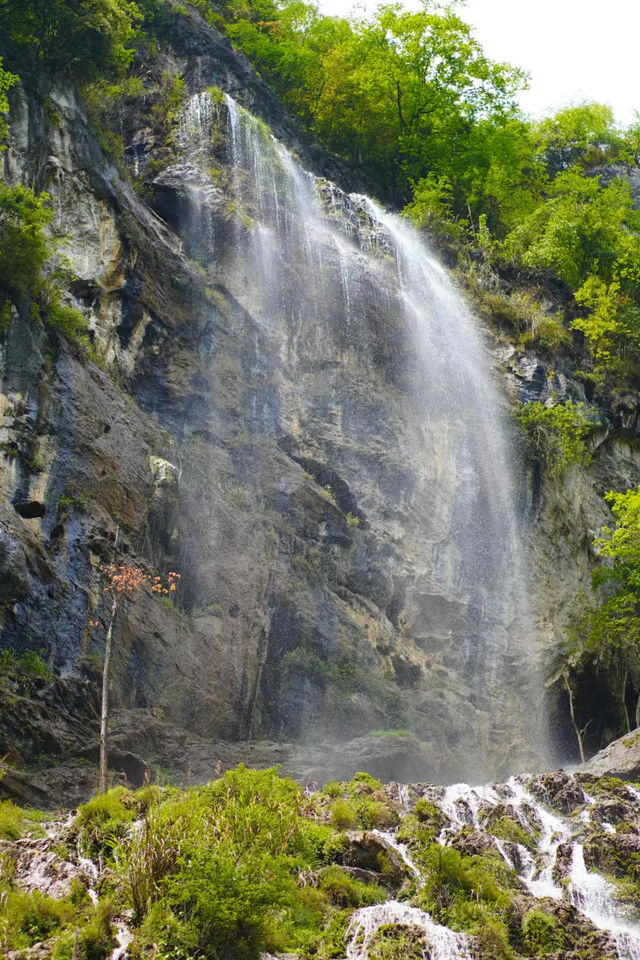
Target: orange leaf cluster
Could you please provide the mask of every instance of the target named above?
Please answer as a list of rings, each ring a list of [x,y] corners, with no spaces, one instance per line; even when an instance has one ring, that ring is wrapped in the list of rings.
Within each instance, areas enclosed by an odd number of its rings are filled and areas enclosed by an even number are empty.
[[[163,595],[167,595],[177,589],[176,581],[182,578],[178,572],[171,571],[164,578],[160,576],[153,576],[150,568],[144,568],[132,565],[119,565],[112,563],[107,565],[101,565],[98,570],[106,583],[103,588],[103,592],[111,595],[115,604],[117,603],[116,597],[121,594],[130,595],[147,583],[150,584],[152,592]],[[88,625],[90,629],[100,626],[101,621],[90,619]]]
[[[171,592],[175,592],[177,588],[175,580],[182,578],[180,574],[172,571],[167,574],[166,581],[163,582],[162,578],[158,576],[151,579],[151,588],[154,593],[163,595],[167,595]]]
[[[99,568],[102,575],[107,581],[107,585],[103,588],[104,592],[131,593],[138,589],[146,582],[150,579],[149,574],[142,568],[129,565],[122,565],[110,564]]]

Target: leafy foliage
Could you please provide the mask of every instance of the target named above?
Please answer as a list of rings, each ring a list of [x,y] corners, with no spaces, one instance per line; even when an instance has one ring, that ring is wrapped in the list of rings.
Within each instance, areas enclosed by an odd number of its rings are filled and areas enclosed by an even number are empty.
[[[592,597],[579,594],[575,601],[568,633],[567,659],[572,672],[578,676],[586,669],[593,668],[601,675],[601,682],[618,710],[618,717],[608,719],[617,725],[610,731],[610,738],[629,730],[640,722],[640,555],[640,487],[619,493],[611,492],[604,497],[610,504],[615,523],[614,527],[604,527],[594,544],[602,562],[592,574]],[[589,721],[593,715],[593,703],[578,703],[580,709]],[[634,718],[630,713],[629,700],[634,695],[636,699]]]
[[[0,311],[6,320],[9,305],[14,304],[22,314],[43,319],[46,324],[77,343],[86,344],[86,322],[80,312],[62,303],[60,283],[62,272],[59,268],[45,272],[61,243],[48,233],[53,216],[47,193],[36,195],[31,189],[22,185],[11,186],[0,182]]]
[[[0,285],[15,302],[19,302],[41,286],[41,272],[51,253],[51,242],[44,230],[51,222],[53,215],[47,194],[35,195],[32,190],[21,185],[12,186],[0,182]]]
[[[538,401],[528,403],[518,409],[515,415],[529,455],[543,464],[549,476],[558,478],[563,475],[572,464],[588,465],[590,461],[590,454],[585,440],[595,425],[594,419],[590,419],[582,403],[576,404],[569,400],[553,406],[546,406]]]
[[[34,69],[45,67],[53,73],[65,73],[77,79],[89,79],[102,74],[120,74],[131,62],[133,51],[128,45],[134,35],[134,25],[140,16],[136,4],[125,0],[0,0],[0,28],[12,43],[12,60],[19,69]]]
[[[436,178],[449,177],[451,182],[481,177],[482,160],[474,164],[480,138],[468,136],[477,124],[497,132],[510,113],[514,95],[524,81],[520,71],[488,60],[470,30],[452,9],[428,0],[420,12],[408,12],[393,4],[382,6],[372,21],[323,16],[310,4],[287,0],[281,3],[251,3],[226,7],[226,33],[254,62],[258,69],[321,140],[373,180],[381,194],[397,203],[411,199],[411,182],[432,172]]]
[[[196,956],[207,958],[256,956],[262,950],[301,946],[317,934],[334,911],[384,898],[384,890],[356,881],[330,861],[344,849],[334,830],[315,821],[315,806],[292,780],[279,778],[275,770],[255,771],[239,766],[214,783],[182,792],[170,790],[149,800],[141,827],[121,837],[112,851],[114,869],[125,884],[140,928],[133,950],[172,949],[177,957]],[[125,795],[116,798],[118,805],[131,805]],[[100,799],[108,806],[114,790]],[[120,810],[116,821],[124,825],[126,816]]]
[[[611,279],[615,264],[623,249],[627,225],[640,230],[640,215],[634,210],[628,184],[621,180],[615,180],[603,188],[597,177],[584,177],[575,169],[561,172],[550,185],[547,202],[538,207],[531,216],[510,234],[505,248],[527,265],[549,267],[571,287],[577,288],[593,275]]]
[[[2,151],[5,147],[3,142],[7,135],[8,130],[5,116],[8,111],[9,106],[6,93],[18,81],[18,77],[2,68],[2,59],[0,56],[0,151]]]

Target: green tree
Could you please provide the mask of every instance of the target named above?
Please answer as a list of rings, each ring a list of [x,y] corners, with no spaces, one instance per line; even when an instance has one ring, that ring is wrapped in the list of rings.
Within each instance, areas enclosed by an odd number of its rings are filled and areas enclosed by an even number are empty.
[[[542,119],[532,128],[539,153],[552,177],[578,164],[585,169],[615,160],[621,153],[623,141],[622,136],[615,126],[612,108],[592,101],[559,110],[553,117]]]
[[[550,186],[547,200],[507,236],[504,248],[512,260],[529,266],[550,268],[573,289],[578,288],[593,273],[608,282],[613,278],[614,265],[624,249],[626,235],[629,229],[640,230],[640,215],[634,208],[629,186],[624,180],[618,179],[603,187],[597,177],[584,177],[574,168],[558,175]]]
[[[50,269],[49,265],[58,249],[60,241],[48,233],[53,214],[47,193],[37,195],[29,188],[21,185],[11,186],[0,182],[0,324],[3,328],[8,323],[12,305],[16,307],[22,316],[42,321],[48,326],[59,331],[70,340],[83,345],[87,344],[86,323],[82,313],[62,303],[61,290],[62,269]]]
[[[465,157],[469,131],[481,121],[511,116],[515,94],[525,81],[520,70],[488,60],[469,28],[449,6],[425,0],[421,12],[407,12],[398,4],[383,5],[371,21],[321,16],[313,5],[296,0],[284,0],[279,4],[250,2],[228,9],[227,35],[248,54],[261,73],[323,142],[374,181],[379,193],[399,204],[411,199],[411,181],[431,175],[450,176],[467,168]]]
[[[22,185],[12,186],[0,182],[0,290],[17,305],[35,293],[37,298],[41,285],[41,272],[52,251],[51,241],[46,231],[53,217],[53,211],[48,204],[49,196],[43,193],[39,197],[30,189]]]
[[[0,28],[10,40],[14,48],[12,55],[18,66],[36,69],[42,65],[54,73],[65,73],[79,79],[88,80],[105,73],[120,73],[129,65],[134,52],[128,45],[134,34],[134,24],[140,18],[136,4],[127,0],[0,0]]]
[[[608,283],[591,274],[575,294],[576,302],[589,310],[586,316],[574,319],[570,325],[583,333],[589,345],[598,371],[608,378],[634,371],[640,356],[640,307],[636,300],[617,278]]]
[[[9,105],[6,93],[18,80],[17,76],[3,69],[2,65],[3,61],[0,56],[0,152],[6,148],[3,142],[6,138],[8,133],[8,125],[6,119],[6,115],[9,109]]]

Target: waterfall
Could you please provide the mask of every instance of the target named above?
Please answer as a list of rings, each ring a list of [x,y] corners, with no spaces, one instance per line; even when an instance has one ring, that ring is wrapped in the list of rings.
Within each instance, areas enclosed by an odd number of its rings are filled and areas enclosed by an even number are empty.
[[[427,795],[448,818],[437,843],[455,846],[459,835],[469,835],[469,831],[491,840],[509,868],[517,874],[529,894],[536,900],[569,902],[594,926],[607,934],[619,960],[640,960],[640,925],[636,920],[637,906],[630,888],[625,893],[602,875],[586,866],[582,837],[591,835],[594,823],[599,824],[606,835],[612,825],[601,821],[597,814],[598,800],[583,791],[579,782],[564,775],[568,781],[577,807],[571,818],[563,818],[535,798],[523,779],[514,777],[505,784],[479,787],[457,784],[450,786],[438,797],[432,787]],[[458,960],[474,954],[470,940],[436,924],[432,918],[406,903],[390,902],[356,911],[347,932],[349,941],[346,960],[365,960],[378,929],[386,924],[397,924],[422,930],[435,958]],[[392,833],[374,830],[374,834],[403,861],[418,890],[424,887],[425,881],[406,844],[397,841]],[[534,843],[530,849],[514,841],[503,841],[493,835],[492,813],[520,824]],[[639,792],[627,786],[627,795],[638,810]]]
[[[449,820],[438,841],[445,844],[460,829],[466,826],[478,831],[487,831],[487,814],[500,805],[507,805],[511,816],[530,832],[534,823],[537,834],[535,856],[520,843],[506,844],[494,837],[495,846],[509,867],[517,873],[530,893],[538,899],[568,900],[598,928],[610,934],[620,960],[640,960],[640,924],[629,920],[625,914],[625,907],[617,900],[615,887],[603,875],[586,868],[583,843],[578,839],[580,829],[591,822],[591,812],[598,801],[577,787],[584,799],[584,805],[572,824],[550,810],[529,792],[519,778],[513,777],[499,790],[494,787],[477,788],[464,784],[457,784],[447,788],[440,805]],[[563,845],[571,851],[565,885],[561,885],[557,855]],[[635,789],[627,786],[628,793],[637,803],[640,797]],[[601,823],[603,833],[611,833],[611,824]]]
[[[380,422],[373,400],[366,420],[369,439],[353,435],[353,455],[379,470],[374,451],[396,445],[388,458],[397,463],[396,503],[361,483],[359,493],[370,529],[386,547],[413,558],[410,570],[396,562],[412,636],[407,641],[425,662],[438,661],[456,680],[452,687],[464,704],[448,776],[482,779],[546,762],[545,732],[540,709],[541,689],[523,571],[509,450],[502,424],[505,417],[479,330],[458,291],[417,233],[406,223],[360,194],[346,195],[334,185],[307,172],[262,124],[229,98],[214,102],[199,93],[187,105],[178,133],[190,205],[188,247],[206,270],[211,281],[224,284],[240,308],[256,319],[260,336],[273,345],[290,382],[303,383],[310,367],[322,365],[332,385],[326,400],[282,390],[275,403],[255,394],[250,415],[257,435],[300,435],[300,420],[313,425],[314,437],[302,436],[315,449],[332,449],[332,430],[347,429],[355,404],[361,419],[368,400],[365,390],[351,384],[345,358],[376,391],[387,390],[403,435]],[[415,694],[415,712],[426,717],[416,731],[427,740],[433,727],[433,696],[426,690]],[[225,184],[211,176],[211,152],[226,159]],[[416,467],[406,483],[402,454],[408,449]]]
[[[420,930],[424,937],[428,950],[424,955],[432,960],[472,960],[472,953],[468,938],[436,923],[424,912],[407,904],[396,901],[389,901],[383,904],[357,910],[347,930],[349,941],[346,956],[347,960],[367,960],[369,950],[373,938],[380,928],[389,924],[399,925]]]

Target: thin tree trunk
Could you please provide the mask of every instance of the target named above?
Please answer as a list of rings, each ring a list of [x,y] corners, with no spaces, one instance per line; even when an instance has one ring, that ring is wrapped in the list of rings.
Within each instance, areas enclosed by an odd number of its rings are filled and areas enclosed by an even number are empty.
[[[117,594],[114,590],[112,599],[111,616],[106,636],[102,678],[101,718],[100,729],[99,774],[99,793],[105,793],[108,789],[107,733],[109,671],[111,655],[113,630],[117,612],[118,600]]]
[[[563,669],[562,673],[563,679],[568,693],[569,699],[570,712],[572,723],[576,736],[578,744],[580,757],[582,763],[586,762],[583,746],[582,734],[577,724],[575,715],[573,695],[566,672]]]
[[[628,669],[629,668],[625,667],[623,683],[622,684],[622,702],[624,714],[627,730],[627,732],[631,732],[631,725],[629,713],[626,700],[626,692],[628,676]]]
[[[113,633],[118,606],[118,592],[112,586],[112,600],[110,621],[106,635],[102,679],[101,714],[99,750],[99,793],[105,793],[108,789],[107,725],[108,719],[108,695],[109,673]],[[119,532],[119,523],[116,527],[114,542],[114,555],[117,548]]]

